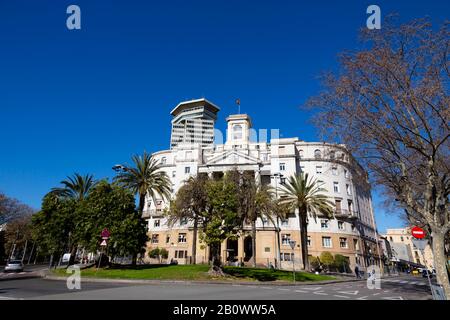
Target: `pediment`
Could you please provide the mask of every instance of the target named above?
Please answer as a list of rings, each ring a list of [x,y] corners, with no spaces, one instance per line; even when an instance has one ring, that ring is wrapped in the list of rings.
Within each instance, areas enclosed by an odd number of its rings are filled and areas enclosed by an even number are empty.
[[[242,164],[257,164],[261,161],[259,159],[248,155],[243,153],[236,150],[231,150],[233,151],[226,151],[213,157],[206,161],[205,165],[221,165]]]

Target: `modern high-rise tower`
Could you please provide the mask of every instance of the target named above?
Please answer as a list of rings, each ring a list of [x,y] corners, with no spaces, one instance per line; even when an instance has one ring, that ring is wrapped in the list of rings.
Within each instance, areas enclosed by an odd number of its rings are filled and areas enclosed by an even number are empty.
[[[220,109],[220,108],[207,100],[203,98],[194,100],[186,101],[179,103],[171,112],[172,116],[171,149],[180,144],[197,144],[201,146],[206,146],[213,145],[214,141],[214,125],[217,118],[217,113]]]

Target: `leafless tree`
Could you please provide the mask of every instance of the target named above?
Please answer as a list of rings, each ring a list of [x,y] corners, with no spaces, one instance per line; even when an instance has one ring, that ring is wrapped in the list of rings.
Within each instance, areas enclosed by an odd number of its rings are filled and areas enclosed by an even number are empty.
[[[446,296],[450,300],[450,288],[444,242],[450,230],[449,198],[450,186],[450,146],[449,135],[450,101],[449,92],[449,22],[444,22],[439,28],[433,27],[428,19],[419,19],[399,26],[392,17],[383,24],[382,30],[361,30],[362,48],[355,52],[346,52],[340,55],[340,72],[323,75],[323,89],[318,95],[309,99],[305,105],[316,110],[314,121],[323,129],[324,137],[344,143],[369,170],[372,181],[405,212],[410,223],[424,226],[430,233],[438,282],[443,286]]]

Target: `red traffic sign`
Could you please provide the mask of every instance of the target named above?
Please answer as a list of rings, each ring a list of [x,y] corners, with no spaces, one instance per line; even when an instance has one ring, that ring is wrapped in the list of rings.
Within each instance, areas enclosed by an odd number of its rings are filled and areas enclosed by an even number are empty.
[[[102,240],[103,239],[108,239],[110,237],[110,233],[108,229],[106,228],[104,228],[101,233]]]
[[[412,228],[411,231],[412,236],[417,239],[423,239],[425,236],[425,231],[421,228],[416,226]]]

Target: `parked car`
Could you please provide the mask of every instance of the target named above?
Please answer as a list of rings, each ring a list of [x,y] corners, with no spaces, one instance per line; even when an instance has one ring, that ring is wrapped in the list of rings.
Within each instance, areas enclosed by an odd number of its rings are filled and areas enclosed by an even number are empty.
[[[4,272],[21,272],[24,270],[24,266],[21,260],[10,260],[6,265],[4,269]]]
[[[423,277],[427,277],[427,273],[431,279],[432,275],[433,277],[433,272],[426,269],[423,269],[422,274]]]

